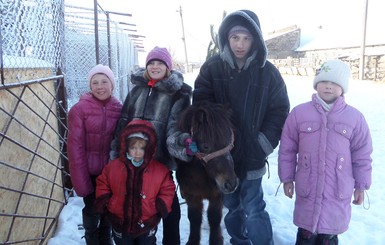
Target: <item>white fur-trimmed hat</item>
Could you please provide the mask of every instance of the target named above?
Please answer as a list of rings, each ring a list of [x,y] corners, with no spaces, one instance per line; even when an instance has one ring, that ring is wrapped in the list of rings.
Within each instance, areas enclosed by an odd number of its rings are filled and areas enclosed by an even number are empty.
[[[344,94],[348,91],[349,81],[349,80],[351,76],[351,70],[348,64],[340,60],[336,59],[337,60],[331,60],[327,61],[321,65],[320,69],[317,70],[313,83],[313,86],[315,90],[316,88],[317,83],[324,81],[329,81],[334,83],[338,85],[342,88]]]

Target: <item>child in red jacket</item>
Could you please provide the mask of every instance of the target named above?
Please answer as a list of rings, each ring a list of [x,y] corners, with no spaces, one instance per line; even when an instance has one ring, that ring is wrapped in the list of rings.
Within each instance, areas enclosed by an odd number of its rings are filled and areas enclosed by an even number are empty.
[[[157,226],[161,218],[166,217],[171,210],[171,206],[175,193],[175,185],[167,167],[153,158],[156,149],[156,135],[153,127],[151,123],[143,120],[134,120],[129,123],[120,134],[120,147],[119,158],[113,160],[104,168],[102,173],[96,180],[97,185],[96,190],[96,204],[97,210],[102,213],[106,213],[108,218],[112,225],[113,231],[113,237],[116,245],[131,244],[156,244],[156,236]]]

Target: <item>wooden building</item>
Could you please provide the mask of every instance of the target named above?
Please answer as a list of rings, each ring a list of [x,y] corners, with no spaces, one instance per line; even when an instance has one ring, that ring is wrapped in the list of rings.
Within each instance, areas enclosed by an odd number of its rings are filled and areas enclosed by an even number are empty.
[[[340,59],[349,63],[352,70],[352,78],[359,79],[360,61],[362,55],[361,40],[358,33],[353,36],[335,33],[324,30],[320,27],[310,30],[303,30],[296,26],[291,26],[280,30],[269,33],[266,39],[266,43],[269,51],[268,59],[274,63],[283,74],[303,75],[312,76],[315,74],[315,70],[326,60],[331,59]],[[366,80],[381,81],[385,81],[385,37],[380,36],[371,38],[366,41],[364,52],[364,74],[363,78]]]

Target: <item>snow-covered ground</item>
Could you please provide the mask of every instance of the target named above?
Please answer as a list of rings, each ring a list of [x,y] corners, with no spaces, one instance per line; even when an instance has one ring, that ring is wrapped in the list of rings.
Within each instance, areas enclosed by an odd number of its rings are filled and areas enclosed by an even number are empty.
[[[367,193],[364,205],[360,206],[353,205],[352,217],[349,230],[338,237],[341,245],[377,245],[384,244],[385,238],[385,213],[383,209],[385,205],[385,183],[384,179],[385,167],[385,107],[384,102],[385,84],[368,81],[361,81],[353,80],[350,84],[349,91],[346,95],[347,103],[359,109],[365,116],[371,130],[373,141],[374,151],[372,155],[373,161],[373,176],[372,187]],[[290,245],[294,244],[297,229],[292,222],[292,214],[294,206],[294,199],[290,199],[284,196],[277,173],[277,151],[269,156],[270,170],[270,179],[266,175],[263,180],[263,185],[267,207],[272,223],[274,235],[275,245]],[[48,245],[86,244],[82,236],[85,230],[79,230],[78,226],[81,222],[81,210],[83,206],[82,198],[72,197],[61,213],[57,230],[55,236],[49,240]],[[306,77],[284,76],[288,89],[289,96],[292,107],[303,102],[309,101],[314,92],[312,85],[312,77]],[[182,244],[187,242],[189,231],[189,224],[186,204],[181,204],[182,215],[180,227]],[[202,228],[202,239],[201,244],[208,244],[208,224],[204,221]],[[192,84],[197,73],[184,75],[187,83]],[[161,244],[162,224],[160,223],[157,235],[159,245]],[[226,245],[230,244],[226,230],[223,225],[223,231]]]

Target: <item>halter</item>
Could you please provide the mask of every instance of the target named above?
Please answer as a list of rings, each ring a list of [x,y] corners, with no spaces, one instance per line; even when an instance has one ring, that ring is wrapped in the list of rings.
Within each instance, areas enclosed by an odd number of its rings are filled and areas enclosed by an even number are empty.
[[[199,151],[195,153],[195,155],[198,159],[203,160],[207,165],[208,161],[209,161],[214,158],[222,155],[226,153],[231,151],[231,150],[234,146],[234,135],[232,131],[231,140],[230,144],[223,148],[217,151],[210,153],[205,153],[199,152]]]

